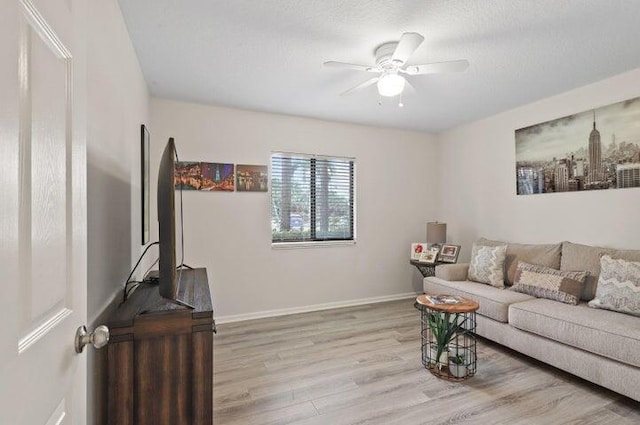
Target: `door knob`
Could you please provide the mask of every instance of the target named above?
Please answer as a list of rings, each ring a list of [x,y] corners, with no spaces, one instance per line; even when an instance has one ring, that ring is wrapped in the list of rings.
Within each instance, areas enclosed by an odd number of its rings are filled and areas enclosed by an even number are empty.
[[[75,339],[75,351],[78,353],[82,353],[84,346],[90,343],[97,349],[99,349],[107,345],[109,340],[109,330],[107,326],[103,325],[98,326],[92,332],[88,333],[86,326],[82,325],[77,329]]]

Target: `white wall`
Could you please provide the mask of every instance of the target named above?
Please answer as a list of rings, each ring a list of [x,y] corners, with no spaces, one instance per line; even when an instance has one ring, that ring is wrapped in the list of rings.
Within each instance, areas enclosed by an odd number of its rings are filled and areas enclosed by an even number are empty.
[[[271,248],[270,198],[268,193],[184,192],[185,262],[193,266],[207,267],[217,318],[223,320],[239,315],[329,303],[349,302],[361,299],[411,293],[421,289],[419,274],[408,263],[409,243],[425,240],[425,222],[439,218],[434,185],[438,172],[434,137],[428,134],[331,122],[288,116],[184,103],[151,98],[152,202],[155,206],[155,175],[161,152],[169,136],[175,137],[180,160],[256,164],[269,164],[271,150],[356,157],[357,241],[356,246],[279,250]],[[152,217],[153,238],[158,238],[155,211]]]
[[[515,169],[515,130],[520,128],[635,97],[640,95],[640,68],[633,71],[496,115],[446,132],[438,136],[445,178],[441,183],[441,217],[448,222],[449,240],[463,245],[461,261],[468,260],[472,241],[481,236],[508,241],[528,243],[556,242],[566,240],[573,242],[623,248],[640,248],[640,189],[627,189],[521,196],[516,196]],[[591,129],[585,127],[585,147]]]
[[[140,253],[140,137],[140,125],[148,122],[148,91],[116,0],[108,1],[94,1],[89,9],[91,26],[88,44],[88,184],[88,270],[89,276],[88,315],[90,319],[101,313],[115,291],[121,287],[133,261]]]
[[[106,319],[114,297],[119,294],[132,264],[140,254],[140,185],[139,181],[140,147],[140,124],[148,122],[148,91],[116,0],[99,1],[93,0],[88,7],[87,70],[87,173],[88,267],[87,294],[88,324],[91,329]],[[104,401],[104,350],[97,351],[92,349],[87,352],[89,362],[87,423],[102,423],[106,412]]]

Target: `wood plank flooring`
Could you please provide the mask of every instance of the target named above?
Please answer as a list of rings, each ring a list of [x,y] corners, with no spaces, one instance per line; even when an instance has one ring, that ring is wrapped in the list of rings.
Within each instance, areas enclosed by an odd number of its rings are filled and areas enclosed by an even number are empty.
[[[483,339],[478,342],[478,372],[472,379],[458,383],[440,380],[424,369],[420,361],[419,314],[413,307],[413,299],[220,325],[214,339],[214,425],[289,425],[490,424],[640,424],[640,403],[631,400]]]

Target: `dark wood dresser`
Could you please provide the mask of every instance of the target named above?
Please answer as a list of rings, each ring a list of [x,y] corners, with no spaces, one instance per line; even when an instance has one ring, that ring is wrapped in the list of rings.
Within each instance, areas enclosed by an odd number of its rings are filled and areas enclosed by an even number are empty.
[[[111,336],[108,347],[108,424],[113,425],[212,425],[213,337],[214,322],[212,305],[206,269],[182,269],[179,298],[196,308],[190,309],[162,298],[156,284],[142,283],[116,311],[108,322]]]

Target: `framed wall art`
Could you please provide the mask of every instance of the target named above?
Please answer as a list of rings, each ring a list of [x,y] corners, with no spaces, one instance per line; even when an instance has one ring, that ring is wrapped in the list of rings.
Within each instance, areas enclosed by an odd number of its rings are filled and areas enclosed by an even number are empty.
[[[176,190],[211,191],[220,191],[233,192],[235,189],[234,164],[230,163],[214,163],[206,162],[188,161],[186,162],[177,162],[175,168],[174,181]]]
[[[265,165],[251,165],[237,164],[236,167],[237,191],[256,192],[267,192],[268,188],[268,167]]]
[[[631,99],[519,129],[515,131],[516,148],[516,177],[517,195],[524,195],[544,193],[627,188],[640,187],[640,105],[640,96]]]
[[[201,170],[201,163],[192,161],[181,161],[175,163],[174,178],[175,190],[200,190],[202,185]]]
[[[217,163],[201,162],[201,191],[229,191],[233,192],[235,189],[234,166],[232,163]]]
[[[145,245],[149,242],[150,236],[150,174],[149,165],[150,135],[148,130],[143,123],[141,126],[141,244]]]

